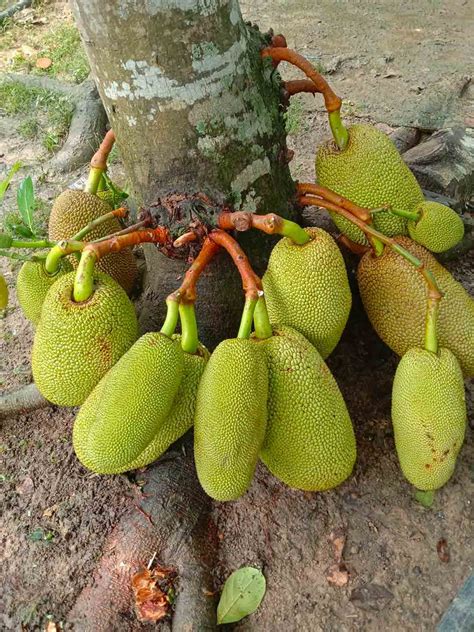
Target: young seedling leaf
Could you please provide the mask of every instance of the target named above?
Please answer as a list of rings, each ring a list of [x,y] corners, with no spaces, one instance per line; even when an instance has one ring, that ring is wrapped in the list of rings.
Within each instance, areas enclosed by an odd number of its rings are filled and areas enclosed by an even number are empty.
[[[0,183],[0,200],[1,202],[8,188],[13,177],[17,171],[22,167],[22,163],[18,161],[13,164],[13,165],[7,175]]]
[[[35,200],[33,183],[30,175],[22,180],[17,192],[17,204],[23,222],[34,234],[33,223],[33,213]]]
[[[251,567],[243,567],[233,572],[226,581],[220,599],[217,610],[217,616],[218,624],[225,624],[239,621],[244,617],[254,612],[259,606],[264,596],[266,588],[266,581],[264,576],[259,569]]]

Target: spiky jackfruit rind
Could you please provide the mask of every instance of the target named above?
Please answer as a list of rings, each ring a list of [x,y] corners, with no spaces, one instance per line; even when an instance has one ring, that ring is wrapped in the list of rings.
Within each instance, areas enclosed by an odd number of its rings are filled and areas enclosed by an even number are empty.
[[[178,391],[167,419],[158,429],[152,440],[142,453],[126,467],[127,471],[143,467],[157,460],[168,448],[191,428],[194,422],[197,392],[201,377],[210,355],[208,350],[200,344],[195,354],[184,353],[184,369]],[[180,341],[181,336],[177,335],[172,339]]]
[[[121,286],[106,274],[97,272],[94,276],[94,292],[88,301],[77,303],[73,301],[74,271],[59,278],[50,288],[44,301],[34,340],[32,354],[32,366],[34,381],[45,398],[56,404],[64,406],[74,406],[82,404],[100,380],[137,339],[138,325],[134,307]]]
[[[206,493],[214,499],[222,501],[233,500],[243,495],[251,484],[261,446],[264,439],[267,415],[268,372],[264,351],[257,342],[241,339],[230,339],[222,341],[212,354],[201,378],[197,395],[194,434],[194,450],[196,467],[199,480]]]
[[[134,463],[146,450],[160,429],[166,425],[182,380],[184,365],[184,354],[179,343],[160,333],[149,333],[142,336],[120,359],[101,381],[82,407],[74,425],[73,442],[77,456],[85,466],[95,472],[103,474],[115,474],[142,466]]]
[[[306,228],[305,231],[311,236],[311,240],[303,245],[297,245],[288,238],[281,239],[272,250],[266,271],[262,279],[268,311],[271,322],[288,325],[303,334],[317,349],[324,359],[333,351],[339,341],[349,316],[352,299],[346,269],[342,255],[334,239],[325,231],[319,228]]]
[[[73,270],[72,265],[65,259],[61,259],[59,270],[54,274],[48,274],[44,267],[44,263],[39,261],[28,261],[23,264],[18,274],[16,286],[18,301],[26,317],[36,326],[40,318],[42,306],[47,293],[52,285],[62,276]]]
[[[349,127],[349,141],[347,147],[341,152],[332,141],[322,144],[316,155],[316,173],[319,184],[337,192],[360,206],[372,209],[380,208],[390,204],[394,209],[413,210],[415,206],[423,201],[423,193],[416,179],[401,157],[396,147],[388,136],[373,126],[365,124],[357,124]],[[379,231],[388,236],[407,235],[407,221],[387,211],[381,211],[373,214],[373,225]],[[362,244],[368,243],[364,233],[345,218],[333,212],[329,212],[339,230],[354,242]]]
[[[66,190],[57,197],[53,205],[49,220],[49,239],[54,240],[69,239],[93,220],[111,211],[110,205],[93,194],[78,190]],[[129,294],[133,288],[137,278],[138,272],[134,256],[130,249],[125,249],[120,252],[112,253],[105,256],[97,264],[98,269],[108,274],[119,283]],[[92,229],[87,235],[85,239],[91,241],[101,238],[121,230],[120,222],[115,218],[111,218]],[[77,268],[77,259],[70,257],[73,266]]]
[[[373,327],[385,343],[401,357],[411,348],[424,346],[427,286],[422,276],[413,265],[389,248],[385,248],[382,256],[376,257],[367,252],[360,260],[357,272],[357,277],[360,293],[365,310]],[[434,275],[444,295],[439,304],[437,331],[440,346],[447,348],[456,356],[466,377],[474,376],[474,301],[460,283],[423,247],[407,237],[396,237],[395,241],[420,259]]]
[[[272,474],[291,487],[308,491],[323,491],[339,485],[351,474],[356,458],[356,446],[353,428],[345,403],[334,377],[320,355],[304,336],[293,329],[283,326],[274,326],[272,337],[259,343],[266,352],[269,373],[268,418],[265,438],[260,454],[261,458]]]
[[[454,210],[447,206],[433,201],[425,201],[416,206],[415,211],[421,214],[419,221],[408,221],[408,231],[411,238],[422,245],[429,250],[436,253],[440,253],[450,249],[460,242],[464,235],[464,225],[462,219]]]
[[[418,348],[411,348],[401,359],[394,378],[392,398],[392,419],[397,453],[403,474],[411,484],[421,490],[435,490],[446,484],[454,472],[457,456],[463,443],[466,426],[466,408],[463,377],[457,358],[447,349],[441,349],[437,354]]]

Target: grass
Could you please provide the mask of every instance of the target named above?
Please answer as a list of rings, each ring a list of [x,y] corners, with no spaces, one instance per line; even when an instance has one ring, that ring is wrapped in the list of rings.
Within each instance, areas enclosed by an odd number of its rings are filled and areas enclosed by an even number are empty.
[[[301,129],[303,121],[305,115],[303,106],[300,100],[292,99],[284,115],[286,131],[288,135],[296,135]]]
[[[89,75],[89,66],[80,39],[78,30],[73,23],[66,21],[48,30],[36,28],[32,25],[20,25],[8,20],[3,26],[0,32],[0,49],[5,50],[9,48],[18,49],[9,66],[10,71],[25,71],[41,75],[46,75],[74,83],[81,83]],[[52,62],[50,67],[46,69],[36,68],[36,59],[47,56]],[[33,50],[33,54],[26,53],[24,48]]]
[[[18,133],[27,140],[39,140],[48,151],[53,152],[61,143],[68,131],[74,109],[73,105],[68,97],[59,93],[39,88],[27,87],[18,82],[8,80],[0,81],[0,109],[6,114],[11,116],[27,114],[28,115],[17,127]]]

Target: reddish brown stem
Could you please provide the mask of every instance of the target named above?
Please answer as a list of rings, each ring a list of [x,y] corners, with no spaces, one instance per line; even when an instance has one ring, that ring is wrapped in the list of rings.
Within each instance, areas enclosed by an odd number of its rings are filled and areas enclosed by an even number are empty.
[[[189,243],[197,240],[198,236],[194,231],[190,231],[178,237],[173,243],[173,246],[176,248],[181,247]]]
[[[329,113],[340,110],[343,101],[337,96],[324,78],[316,70],[310,62],[294,50],[284,47],[268,47],[262,50],[262,57],[269,57],[275,62],[286,61],[297,67],[304,72],[309,79],[315,84],[317,91],[323,95],[327,112]]]
[[[170,300],[186,303],[193,303],[196,299],[196,284],[204,269],[219,250],[221,247],[207,236],[199,253],[185,274],[184,279],[180,287],[167,298]]]
[[[255,228],[269,234],[279,234],[283,226],[283,218],[273,213],[264,215],[260,215],[250,212],[240,211],[238,212],[224,212],[219,215],[217,223],[220,229],[227,230],[235,230],[242,232]]]
[[[299,93],[313,93],[311,94],[320,93],[317,87],[312,80],[308,79],[304,79],[302,80],[291,80],[283,83],[285,89],[289,96],[292,96]]]
[[[367,252],[371,250],[368,246],[365,246],[352,241],[345,235],[342,234],[337,237],[337,241],[347,248],[348,250],[357,255],[360,256],[364,255]]]
[[[260,279],[253,270],[245,253],[236,240],[227,233],[222,230],[216,229],[209,234],[209,238],[215,243],[224,248],[232,258],[234,263],[238,269],[242,279],[242,285],[245,293],[246,299],[257,299],[261,293],[262,288],[262,284]]]
[[[311,183],[297,183],[297,194],[304,195],[309,194],[317,196],[329,202],[345,209],[357,217],[362,221],[367,222],[371,222],[371,215],[369,210],[354,203],[348,199],[325,187]],[[321,204],[325,209],[327,207]]]
[[[106,255],[114,252],[118,252],[128,247],[132,247],[141,243],[155,243],[164,244],[170,242],[170,236],[167,228],[160,226],[154,229],[138,230],[125,234],[117,235],[113,235],[109,238],[98,242],[91,242],[84,247],[83,256],[87,253],[93,254],[96,260],[100,259]]]
[[[115,141],[115,135],[113,130],[109,130],[106,134],[96,153],[94,155],[91,160],[90,167],[101,169],[105,171],[107,167],[107,159]]]
[[[130,233],[135,232],[142,228],[148,226],[151,220],[146,219],[141,221],[127,227],[110,235],[95,240],[90,243],[98,243],[116,237],[129,234]]]

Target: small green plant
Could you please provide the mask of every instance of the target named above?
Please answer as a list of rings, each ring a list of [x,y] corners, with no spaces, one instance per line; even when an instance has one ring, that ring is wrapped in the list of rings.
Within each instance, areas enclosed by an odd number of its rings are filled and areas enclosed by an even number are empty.
[[[304,113],[303,104],[299,101],[295,100],[290,103],[284,115],[285,125],[286,131],[288,135],[296,135],[301,129]]]
[[[3,224],[3,231],[12,237],[17,238],[37,238],[45,235],[48,210],[46,203],[36,197],[33,183],[31,176],[27,176],[19,184],[16,195],[17,211],[7,212],[4,217]],[[20,162],[14,164],[7,176],[0,184],[0,202],[10,184],[12,177],[21,166]]]

